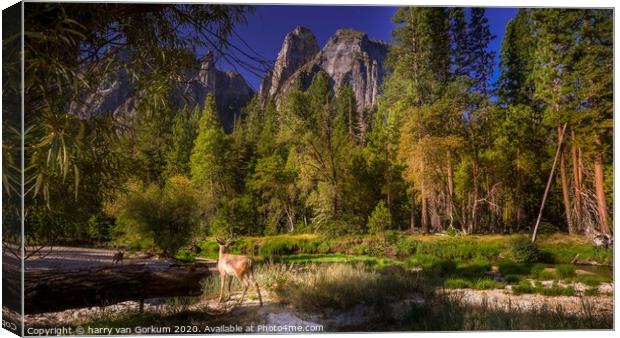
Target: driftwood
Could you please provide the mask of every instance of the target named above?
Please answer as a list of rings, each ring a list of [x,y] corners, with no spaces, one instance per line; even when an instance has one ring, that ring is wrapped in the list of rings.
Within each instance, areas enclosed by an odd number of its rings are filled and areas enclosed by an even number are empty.
[[[146,264],[134,264],[72,269],[36,270],[26,271],[24,277],[25,287],[24,292],[25,310],[26,314],[31,314],[51,312],[75,308],[111,305],[123,301],[182,296],[192,296],[201,294],[201,281],[211,273],[207,264],[201,263],[194,264],[173,264],[166,266],[150,266]],[[19,279],[3,278],[3,283],[20,283]],[[12,272],[8,276],[16,276],[20,272]],[[19,299],[19,295],[8,295],[12,298]],[[18,286],[9,289],[19,290]]]
[[[606,266],[603,264],[599,263],[595,261],[589,260],[585,260],[579,259],[579,254],[577,254],[573,259],[570,264],[579,265],[600,266]]]

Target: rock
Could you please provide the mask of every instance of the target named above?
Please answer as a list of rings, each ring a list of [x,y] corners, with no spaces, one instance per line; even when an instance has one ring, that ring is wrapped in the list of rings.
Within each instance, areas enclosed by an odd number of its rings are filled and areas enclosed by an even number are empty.
[[[286,35],[281,48],[274,65],[273,69],[269,71],[261,83],[258,93],[259,97],[263,103],[271,96],[278,96],[282,91],[282,87],[287,80],[298,70],[305,64],[311,60],[319,51],[319,47],[317,43],[314,34],[307,28],[299,26]]]
[[[235,118],[252,97],[254,93],[245,80],[240,74],[230,71],[222,71],[216,68],[213,54],[208,54],[203,62],[199,63],[196,69],[189,69],[183,72],[183,76],[173,90],[173,96],[176,104],[179,108],[185,105],[192,109],[198,104],[203,109],[206,96],[210,94],[214,94],[218,114],[226,131],[232,130]],[[69,108],[70,112],[83,118],[107,114],[112,114],[118,119],[131,123],[135,116],[135,112],[142,93],[137,92],[125,69],[121,69],[101,82],[94,92],[85,93],[78,101],[71,104]],[[119,52],[119,62],[127,62],[128,57]]]
[[[364,33],[347,29],[338,30],[320,51],[315,51],[316,39],[309,30],[302,28],[297,28],[286,37],[273,69],[263,80],[259,94],[263,102],[270,96],[279,104],[288,91],[300,81],[305,89],[314,75],[321,70],[326,72],[330,78],[330,82],[336,94],[345,85],[351,86],[356,99],[358,111],[365,111],[373,108],[377,103],[377,98],[380,91],[380,86],[386,73],[384,65],[388,50],[388,43],[372,40]],[[299,55],[295,55],[294,50],[300,51]],[[314,52],[314,56],[309,57]]]

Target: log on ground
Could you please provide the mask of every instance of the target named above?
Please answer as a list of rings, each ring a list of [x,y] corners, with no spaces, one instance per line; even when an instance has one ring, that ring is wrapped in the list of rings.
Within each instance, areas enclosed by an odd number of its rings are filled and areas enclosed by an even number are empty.
[[[66,309],[109,305],[124,301],[183,296],[193,296],[200,295],[202,287],[201,281],[211,273],[207,264],[194,263],[196,264],[173,264],[163,267],[154,267],[147,264],[134,264],[72,269],[34,270],[25,272],[24,281],[24,297],[26,314],[32,314],[59,311]]]

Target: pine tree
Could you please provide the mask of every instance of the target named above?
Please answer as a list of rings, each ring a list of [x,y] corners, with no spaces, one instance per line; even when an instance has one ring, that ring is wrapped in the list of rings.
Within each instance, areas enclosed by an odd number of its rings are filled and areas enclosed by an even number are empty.
[[[171,127],[175,111],[172,98],[170,94],[170,84],[155,83],[152,88],[147,88],[147,93],[144,98],[139,104],[137,108],[137,124],[135,135],[128,138],[129,146],[133,149],[136,162],[134,166],[136,171],[144,183],[155,183],[163,186],[166,167],[166,158],[170,147],[171,131]]]
[[[228,138],[225,133],[217,114],[215,103],[214,99],[212,95],[208,95],[205,101],[204,110],[199,122],[198,133],[190,159],[190,166],[192,181],[196,186],[204,191],[209,198],[209,202],[213,204],[220,198],[226,196],[230,191],[230,168],[228,160],[229,155]]]
[[[190,172],[190,157],[198,131],[198,123],[200,116],[200,110],[198,104],[192,112],[184,109],[177,113],[174,119],[172,130],[170,150],[167,154],[166,159],[166,175],[171,176],[178,175],[189,176]]]
[[[469,23],[468,37],[469,49],[469,75],[474,80],[473,91],[488,96],[490,93],[489,83],[493,75],[493,68],[495,53],[488,49],[490,41],[495,38],[490,31],[488,20],[485,15],[485,10],[482,8],[472,8],[471,13],[471,19]]]
[[[535,41],[533,37],[532,24],[530,17],[530,10],[526,9],[520,9],[515,17],[508,23],[502,44],[500,54],[500,74],[497,83],[497,89],[499,102],[505,106],[511,104],[530,104],[532,100],[533,90],[531,82],[531,75],[534,53]]]
[[[450,38],[452,46],[451,47],[452,64],[451,71],[454,76],[458,77],[468,75],[469,63],[471,62],[468,51],[469,45],[466,19],[465,18],[465,10],[461,7],[450,8]]]

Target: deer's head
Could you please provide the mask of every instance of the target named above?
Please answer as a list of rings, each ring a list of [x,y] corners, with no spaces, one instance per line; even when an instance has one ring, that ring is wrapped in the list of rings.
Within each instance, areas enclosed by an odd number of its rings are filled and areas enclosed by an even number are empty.
[[[229,249],[229,247],[232,243],[232,241],[230,240],[225,240],[221,238],[217,237],[216,236],[216,241],[219,246],[220,252],[221,253],[228,253]]]

